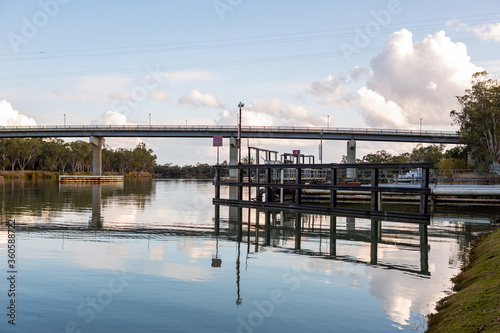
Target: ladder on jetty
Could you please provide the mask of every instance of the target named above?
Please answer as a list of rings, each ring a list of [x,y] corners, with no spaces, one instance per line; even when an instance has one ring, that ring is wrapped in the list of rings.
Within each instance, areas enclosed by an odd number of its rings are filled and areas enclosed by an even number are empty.
[[[320,212],[334,212],[352,214],[359,214],[376,217],[396,217],[422,219],[429,219],[428,208],[428,198],[431,192],[429,186],[429,177],[430,163],[362,163],[358,164],[260,164],[216,165],[214,182],[215,190],[215,196],[213,200],[214,204],[231,204],[251,206],[302,209],[314,210]],[[420,197],[418,211],[394,211],[382,210],[381,195],[384,191],[396,195],[416,195]],[[353,193],[365,192],[371,196],[370,207],[353,208],[340,206],[337,201],[337,194],[339,190],[345,193]],[[401,170],[416,170],[420,173],[419,184],[382,184],[381,179],[387,180],[387,174],[399,174]],[[329,204],[323,205],[314,205],[302,202],[302,190],[327,190],[330,194]],[[370,177],[364,184],[355,178],[347,178],[346,175],[362,172],[365,174],[369,170]],[[221,198],[221,186],[229,186],[229,198]],[[294,197],[291,202],[284,202],[285,195]],[[244,199],[243,188],[247,189]],[[383,172],[384,178],[380,177]]]

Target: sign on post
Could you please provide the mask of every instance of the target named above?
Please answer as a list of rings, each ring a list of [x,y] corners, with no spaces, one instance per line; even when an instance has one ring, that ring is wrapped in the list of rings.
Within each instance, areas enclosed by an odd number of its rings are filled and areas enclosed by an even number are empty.
[[[300,155],[300,150],[293,150],[293,155]]]
[[[216,135],[214,136],[213,137],[213,147],[218,147],[223,146],[223,136],[221,135]]]

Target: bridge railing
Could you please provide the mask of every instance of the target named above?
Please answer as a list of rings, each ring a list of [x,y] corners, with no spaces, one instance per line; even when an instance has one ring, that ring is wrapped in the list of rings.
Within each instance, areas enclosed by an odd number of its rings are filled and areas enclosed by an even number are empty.
[[[180,131],[232,131],[237,132],[237,126],[214,125],[40,125],[38,126],[0,126],[0,132],[23,131],[64,131],[87,130],[104,130],[127,131],[135,130],[138,131]],[[299,133],[310,133],[327,134],[342,133],[365,134],[401,135],[406,136],[435,136],[456,137],[458,132],[452,131],[438,131],[424,130],[402,129],[353,128],[325,127],[307,127],[285,126],[242,126],[242,132],[264,132],[269,131]]]

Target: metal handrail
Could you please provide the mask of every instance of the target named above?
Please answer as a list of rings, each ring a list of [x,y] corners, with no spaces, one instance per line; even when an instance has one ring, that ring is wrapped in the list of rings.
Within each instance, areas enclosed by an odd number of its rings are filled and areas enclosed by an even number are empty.
[[[95,130],[122,130],[173,131],[177,130],[192,131],[205,131],[209,130],[226,131],[237,131],[237,126],[213,125],[41,125],[37,126],[0,126],[0,132],[5,132],[21,130],[24,131],[45,131],[49,130],[56,131]],[[406,136],[435,136],[458,137],[458,132],[454,131],[441,131],[394,129],[360,128],[343,128],[337,127],[333,128],[317,127],[274,126],[243,126],[241,131],[252,132],[268,131],[271,132],[301,132],[325,134],[332,133],[367,134],[401,135]]]

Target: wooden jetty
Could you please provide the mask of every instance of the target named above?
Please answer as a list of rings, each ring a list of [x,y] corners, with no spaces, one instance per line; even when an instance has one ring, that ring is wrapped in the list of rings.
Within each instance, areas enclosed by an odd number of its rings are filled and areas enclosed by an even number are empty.
[[[124,181],[124,175],[114,176],[102,175],[98,176],[90,175],[63,175],[59,176],[59,183],[115,183]]]
[[[220,165],[215,165],[215,177],[214,181],[215,193],[214,204],[241,204],[253,206],[274,207],[301,209],[312,209],[316,211],[361,214],[377,217],[402,216],[418,219],[429,219],[428,199],[431,192],[429,185],[429,177],[430,163],[367,163],[363,164],[245,164],[224,166]],[[396,195],[417,195],[420,199],[419,207],[417,212],[400,212],[381,210],[381,193],[390,193]],[[402,169],[418,169],[420,173],[420,186],[391,186],[379,184],[381,171],[388,172]],[[368,208],[355,208],[339,205],[338,198],[338,191],[345,193],[357,193],[362,192],[370,195],[370,204]],[[329,204],[319,204],[303,202],[301,193],[305,190],[325,190],[329,192]],[[351,183],[352,179],[339,177],[340,173],[345,176],[348,169],[370,171],[369,183],[363,184]],[[229,186],[229,198],[221,198],[220,186]],[[293,197],[292,202],[284,202],[285,194],[289,194]],[[247,188],[247,196],[243,198],[243,188]],[[253,181],[243,181],[246,174]],[[263,199],[259,200],[259,193],[263,194]],[[311,173],[318,177],[310,177]],[[230,177],[224,177],[227,173]]]

